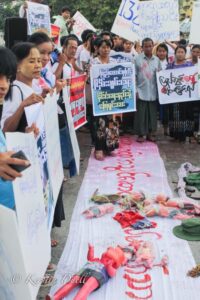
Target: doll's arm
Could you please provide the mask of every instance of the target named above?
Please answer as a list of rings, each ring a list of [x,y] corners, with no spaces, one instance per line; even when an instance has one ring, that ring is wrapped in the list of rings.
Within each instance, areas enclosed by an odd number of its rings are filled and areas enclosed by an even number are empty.
[[[93,246],[90,244],[88,244],[88,249],[87,260],[90,261],[94,260],[94,246]]]

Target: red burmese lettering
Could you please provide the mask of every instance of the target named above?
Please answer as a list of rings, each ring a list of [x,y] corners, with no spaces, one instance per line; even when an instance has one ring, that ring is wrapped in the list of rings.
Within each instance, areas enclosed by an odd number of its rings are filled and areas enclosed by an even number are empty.
[[[143,300],[152,298],[152,291],[150,288],[150,294],[149,295],[144,297],[138,296],[137,297],[134,293],[130,292],[126,292],[126,295],[135,300]]]

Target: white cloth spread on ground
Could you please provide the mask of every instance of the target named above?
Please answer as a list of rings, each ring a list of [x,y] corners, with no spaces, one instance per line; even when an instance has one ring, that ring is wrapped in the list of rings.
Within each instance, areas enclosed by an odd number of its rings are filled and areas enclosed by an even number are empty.
[[[99,188],[99,193],[106,194],[120,192],[127,193],[131,191],[144,191],[151,195],[155,195],[159,193],[164,193],[170,196],[172,195],[168,182],[164,164],[159,154],[158,148],[155,144],[148,142],[142,144],[136,143],[132,138],[122,137],[120,144],[120,149],[116,152],[116,156],[106,157],[105,161],[97,161],[91,156],[72,216],[68,240],[58,266],[55,276],[57,280],[55,285],[51,288],[51,295],[66,282],[70,280],[70,277],[82,267],[86,263],[87,257],[88,243],[93,244],[95,249],[95,257],[100,257],[107,247],[122,244],[127,244],[126,237],[128,236],[117,222],[112,219],[118,209],[116,207],[113,214],[109,214],[97,219],[86,219],[80,214],[86,209],[93,204],[88,201],[96,189]],[[169,259],[169,275],[165,275],[161,267],[155,267],[142,274],[128,274],[135,279],[144,279],[145,274],[149,275],[151,279],[150,282],[140,283],[134,283],[137,289],[128,288],[127,281],[122,277],[126,274],[125,268],[120,268],[117,272],[117,276],[109,280],[107,284],[91,294],[88,299],[95,300],[121,300],[130,299],[177,300],[198,300],[200,293],[200,278],[194,279],[186,276],[187,272],[196,265],[195,264],[191,251],[187,242],[175,237],[172,232],[173,227],[180,223],[180,221],[156,217],[149,219],[158,223],[157,228],[140,231],[132,231],[131,238],[153,241],[156,254],[156,258],[155,262],[159,263],[164,254],[168,255]],[[65,298],[63,299],[73,299],[77,292],[77,288]],[[134,297],[127,296],[126,292],[131,292]],[[141,237],[137,234],[142,232]]]

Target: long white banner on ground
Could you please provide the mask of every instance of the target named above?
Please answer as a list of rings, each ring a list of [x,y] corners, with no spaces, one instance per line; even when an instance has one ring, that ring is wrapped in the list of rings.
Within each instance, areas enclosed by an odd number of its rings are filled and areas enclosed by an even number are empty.
[[[139,239],[152,241],[155,249],[156,261],[160,260],[163,254],[167,254],[169,258],[169,275],[164,274],[162,268],[154,268],[145,272],[141,269],[139,274],[131,273],[131,268],[129,275],[133,280],[129,287],[124,277],[128,275],[127,270],[123,268],[119,269],[115,277],[111,279],[102,287],[90,295],[90,300],[142,299],[189,300],[187,299],[199,300],[200,286],[200,278],[195,279],[187,277],[187,273],[195,264],[191,251],[187,242],[175,237],[172,232],[173,227],[180,223],[180,221],[162,218],[151,218],[158,224],[157,228],[135,232],[131,229],[129,235],[126,234],[117,222],[112,219],[117,210],[116,206],[114,213],[106,215],[101,218],[90,219],[86,219],[80,214],[91,205],[90,199],[97,187],[100,194],[123,193],[128,193],[134,191],[143,191],[151,195],[155,195],[159,193],[164,193],[170,197],[172,193],[168,184],[165,168],[157,147],[155,144],[148,142],[141,144],[135,142],[133,138],[129,138],[123,137],[120,142],[120,147],[115,156],[108,157],[103,161],[96,161],[91,155],[89,163],[78,197],[71,220],[70,229],[67,242],[55,275],[57,280],[56,284],[51,290],[50,294],[53,295],[56,290],[71,278],[74,273],[81,269],[87,260],[87,255],[88,243],[94,244],[95,250],[95,256],[98,257],[104,252],[107,247],[126,243],[127,238]],[[74,299],[77,289],[69,294],[65,299]],[[146,283],[145,278],[148,279]]]

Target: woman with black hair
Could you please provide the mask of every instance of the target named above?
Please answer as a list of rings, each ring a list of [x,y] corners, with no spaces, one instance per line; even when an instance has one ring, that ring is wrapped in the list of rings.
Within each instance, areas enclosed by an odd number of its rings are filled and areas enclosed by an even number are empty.
[[[191,103],[189,102],[181,102],[183,103],[178,103],[170,104],[169,107],[169,132],[170,136],[181,142],[185,142],[186,138],[187,137],[191,138],[193,136],[194,130],[194,123],[193,112],[191,108]],[[188,67],[193,66],[192,62],[186,60],[186,54],[187,50],[184,46],[180,45],[175,50],[175,61],[169,64],[168,63],[167,69],[174,69]]]
[[[13,158],[10,156],[14,153],[10,152],[6,152],[6,144],[4,136],[0,128],[0,204],[13,209],[15,205],[14,201],[14,197],[12,183],[9,181],[13,181],[15,178],[23,176],[21,174],[10,167],[10,164],[25,166],[31,164],[27,161],[19,159]],[[0,99],[4,100],[8,94],[10,86],[16,75],[17,66],[17,62],[15,57],[13,53],[8,49],[0,46]],[[0,118],[1,120],[1,115]]]
[[[3,108],[1,124],[2,127],[5,132],[11,132],[18,131],[25,132],[25,128],[27,127],[27,122],[24,110],[25,107],[43,101],[43,98],[40,96],[35,94],[32,87],[32,83],[34,78],[39,78],[42,65],[39,51],[34,44],[26,42],[27,43],[19,43],[14,46],[13,51],[16,56],[17,60],[17,70],[16,79],[11,86],[10,93],[9,97],[6,100],[3,105]]]

